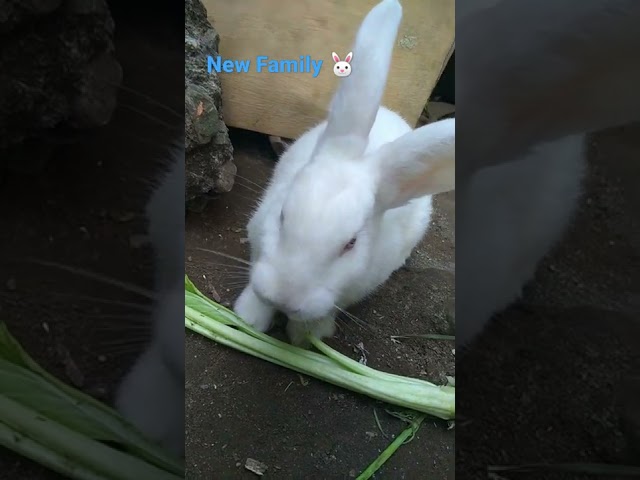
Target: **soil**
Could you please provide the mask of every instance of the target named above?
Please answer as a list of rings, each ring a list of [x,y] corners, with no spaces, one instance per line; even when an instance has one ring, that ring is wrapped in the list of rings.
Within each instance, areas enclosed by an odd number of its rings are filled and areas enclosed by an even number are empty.
[[[620,387],[628,378],[640,372],[639,243],[638,218],[640,196],[637,188],[640,166],[637,160],[640,153],[640,124],[594,134],[590,142],[589,171],[579,211],[566,237],[540,266],[536,279],[526,288],[522,300],[496,318],[480,338],[467,350],[458,352],[456,447],[456,477],[464,479],[486,479],[488,465],[518,465],[536,463],[600,463],[637,464],[640,457],[637,441],[640,425],[625,425],[621,418],[621,401],[637,416],[640,397],[624,398]],[[500,473],[505,479],[574,479],[602,477],[537,472],[528,474]]]
[[[74,144],[58,145],[44,170],[34,175],[2,171],[0,189],[0,318],[34,359],[59,378],[104,401],[110,402],[118,383],[143,347],[148,335],[139,328],[148,324],[147,318],[133,316],[130,308],[117,307],[115,301],[131,302],[142,305],[143,301],[131,293],[49,266],[33,263],[28,259],[53,262],[86,270],[149,288],[151,277],[150,253],[144,237],[146,226],[141,214],[149,192],[149,182],[162,165],[168,139],[182,135],[184,87],[183,21],[170,16],[161,17],[161,2],[156,4],[158,18],[143,17],[123,2],[113,2],[116,27],[116,53],[124,72],[124,87],[119,94],[119,105],[110,124],[96,131],[86,132]],[[0,479],[56,479],[61,477],[3,448],[0,452]],[[145,97],[154,99],[178,112],[177,116],[150,103]]]
[[[384,411],[389,406],[311,378],[302,378],[296,373],[235,351],[188,332],[186,339],[186,377],[187,479],[256,477],[243,466],[248,458],[260,461],[269,467],[263,478],[294,479],[354,478],[375,459],[407,425]],[[446,376],[455,376],[455,358],[452,341],[411,339],[394,342],[390,336],[433,333],[451,334],[453,327],[445,314],[453,299],[454,215],[453,194],[436,197],[433,226],[404,269],[399,270],[373,297],[349,311],[367,323],[361,325],[345,320],[330,345],[355,359],[360,359],[359,343],[365,348],[368,365],[385,371],[446,383]],[[224,303],[230,302],[241,292],[237,269],[222,267],[235,262],[203,250],[212,250],[248,259],[245,224],[262,187],[266,184],[276,160],[266,139],[254,133],[233,131],[232,138],[239,178],[232,192],[213,200],[203,213],[188,215],[186,229],[187,273],[202,291]],[[413,441],[401,447],[375,478],[383,479],[454,478],[454,430],[448,430],[448,422],[430,419],[425,422]],[[286,338],[280,328],[273,335]],[[377,427],[374,410],[383,430]]]

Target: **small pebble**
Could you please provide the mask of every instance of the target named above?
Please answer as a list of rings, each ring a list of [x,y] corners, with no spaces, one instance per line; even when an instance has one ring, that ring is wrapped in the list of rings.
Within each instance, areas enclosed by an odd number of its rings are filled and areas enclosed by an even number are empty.
[[[213,286],[210,286],[210,294],[212,298],[215,302],[220,303],[221,299],[221,297]]]
[[[267,466],[263,463],[251,458],[247,458],[245,464],[245,468],[259,476],[265,475],[264,474],[267,469]]]

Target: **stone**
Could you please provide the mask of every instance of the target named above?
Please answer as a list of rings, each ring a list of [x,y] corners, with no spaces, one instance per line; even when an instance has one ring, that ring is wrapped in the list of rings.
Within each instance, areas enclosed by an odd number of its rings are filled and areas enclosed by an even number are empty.
[[[217,55],[220,40],[219,36],[207,17],[207,12],[200,0],[186,0],[185,5],[185,122],[186,178],[185,193],[188,204],[208,194],[229,192],[233,187],[237,170],[233,158],[233,149],[223,117],[222,108],[222,89],[220,79],[215,71],[208,73],[208,57]]]
[[[116,107],[117,92],[122,80],[122,69],[115,56],[113,40],[114,23],[105,0],[82,1],[78,0],[9,0],[3,2],[0,15],[0,66],[0,151],[1,167],[18,168],[24,171],[38,171],[44,166],[60,136],[68,136],[85,129],[103,126],[109,122]]]

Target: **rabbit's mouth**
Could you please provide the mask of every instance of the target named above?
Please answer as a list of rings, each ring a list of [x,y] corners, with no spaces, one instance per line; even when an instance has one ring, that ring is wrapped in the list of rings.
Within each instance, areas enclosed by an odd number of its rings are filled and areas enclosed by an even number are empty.
[[[296,323],[309,324],[313,324],[325,318],[332,316],[332,311],[321,312],[315,311],[314,313],[301,310],[296,310],[294,311],[281,311],[289,320]]]
[[[292,311],[287,311],[283,312],[289,320],[300,323],[309,323],[314,321],[314,319],[307,315],[299,309]]]
[[[265,296],[260,290],[254,288],[254,291],[257,297],[263,302],[278,312],[282,314],[288,318],[297,322],[308,322],[308,317],[304,315],[304,313],[301,308],[293,309],[289,308],[285,305]]]

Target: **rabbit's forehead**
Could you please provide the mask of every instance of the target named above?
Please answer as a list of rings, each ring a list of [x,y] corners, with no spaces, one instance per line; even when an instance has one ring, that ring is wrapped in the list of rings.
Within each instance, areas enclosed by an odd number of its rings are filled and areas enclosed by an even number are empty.
[[[297,231],[317,234],[319,225],[322,231],[334,235],[339,235],[343,230],[349,236],[352,230],[362,224],[369,215],[373,207],[373,197],[370,185],[365,181],[361,181],[357,178],[323,178],[318,178],[297,182],[290,192],[284,204],[284,214],[290,221],[289,225]]]

